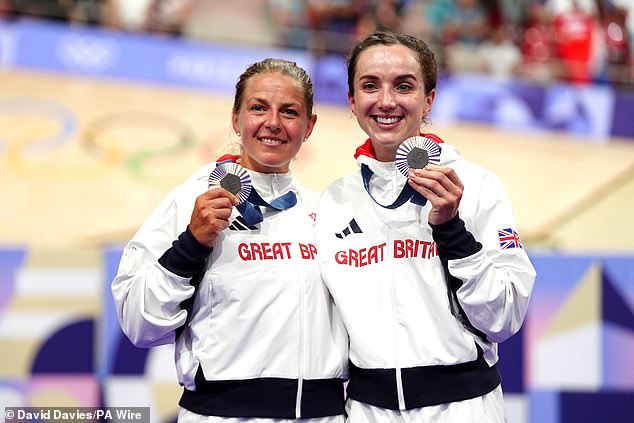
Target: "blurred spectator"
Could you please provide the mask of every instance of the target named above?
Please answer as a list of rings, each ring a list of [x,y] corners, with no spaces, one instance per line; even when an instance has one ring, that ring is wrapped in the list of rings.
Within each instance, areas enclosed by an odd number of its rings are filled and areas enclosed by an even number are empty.
[[[151,4],[153,0],[111,0],[113,7],[112,13],[116,13],[118,17],[111,16],[112,20],[118,22],[121,29],[128,31],[141,31],[145,29],[146,16],[148,15]]]
[[[401,23],[400,13],[404,2],[400,0],[370,0],[365,7],[363,12],[358,21],[355,33],[355,42],[361,40],[372,33],[378,30],[383,30],[400,31]]]
[[[599,25],[594,16],[582,8],[576,0],[571,0],[571,8],[562,10],[555,14],[553,22],[555,33],[555,49],[558,66],[558,75],[560,79],[576,83],[590,83],[593,78],[593,44],[595,35],[595,27]]]
[[[487,12],[481,3],[477,0],[455,0],[455,9],[450,17],[444,27],[445,41],[449,43],[474,44],[481,42],[487,37],[490,26]]]
[[[221,43],[273,46],[276,42],[277,30],[273,26],[268,12],[270,8],[269,0],[194,0],[187,20],[182,26],[183,36],[189,39],[204,42],[216,42]]]
[[[551,15],[555,16],[560,14],[564,12],[568,12],[574,8],[579,9],[587,13],[592,15],[596,14],[596,0],[540,0],[548,9]]]
[[[513,28],[517,28],[522,26],[526,19],[526,15],[529,4],[536,1],[534,0],[517,0],[511,1],[499,0],[496,2],[499,10],[501,21]]]
[[[13,14],[13,8],[12,1],[10,0],[0,0],[0,18],[4,18],[11,17]]]
[[[70,10],[68,16],[69,20],[73,23],[92,25],[100,25],[105,24],[102,15],[102,10],[108,2],[107,0],[75,0],[73,5]]]
[[[602,37],[601,49],[602,65],[599,75],[595,79],[602,82],[610,82],[614,84],[623,86],[629,82],[629,66],[630,54],[627,31],[625,27],[626,11],[617,7],[609,1],[597,0],[597,7],[599,19],[601,25],[600,29]]]
[[[182,35],[183,28],[190,16],[193,9],[193,0],[152,0],[147,9],[144,25],[146,31],[154,33],[158,33],[178,36]]]
[[[490,28],[496,28],[500,25],[504,23],[504,16],[502,15],[502,11],[499,5],[499,0],[478,0],[481,6],[485,12],[487,16],[487,20]]]
[[[482,60],[482,70],[487,73],[498,79],[507,80],[515,76],[522,61],[522,55],[520,50],[512,38],[512,28],[508,25],[504,25],[500,24],[491,31],[489,39],[483,42],[480,48],[480,53]]]
[[[115,0],[101,0],[99,6],[99,18],[101,26],[108,28],[116,29],[120,29],[124,26],[121,21],[121,12],[119,11],[118,4]]]
[[[71,10],[74,5],[74,0],[12,0],[12,6],[16,14],[26,16],[37,18],[67,21],[69,20]]]
[[[554,70],[553,61],[555,60],[554,43],[554,29],[552,25],[552,18],[546,7],[537,1],[533,1],[526,6],[526,19],[520,37],[519,45],[522,56],[522,63],[519,69],[519,75],[530,80],[542,83],[546,83],[551,82],[554,78]]]
[[[445,27],[452,17],[456,12],[455,0],[427,0],[422,3],[426,3],[425,8],[427,12],[427,16],[429,20],[433,25],[436,30],[438,39],[441,40],[444,36],[444,31]]]
[[[487,12],[478,0],[456,0],[456,9],[444,27],[444,40],[446,53],[447,69],[451,72],[471,72],[481,70],[482,66],[481,58],[477,51],[477,46],[488,36],[490,29],[490,25]]]
[[[312,25],[308,6],[306,1],[302,0],[269,0],[268,5],[268,14],[275,29],[276,33],[276,45],[282,47],[307,50],[311,48],[312,31],[311,29]]]
[[[314,32],[313,42],[311,44],[314,53],[318,54],[331,53],[347,53],[353,44],[358,21],[364,10],[365,1],[361,0],[307,0],[310,10],[310,14]]]
[[[439,44],[439,40],[437,28],[437,22],[432,21],[430,9],[431,0],[409,0],[403,7],[400,30],[405,33],[416,37],[422,39],[431,44]]]
[[[618,8],[621,13],[624,13],[625,19],[625,28],[628,36],[627,37],[629,48],[629,71],[628,80],[630,84],[634,84],[634,0],[611,0],[612,5],[617,8]]]
[[[447,23],[454,12],[455,6],[452,0],[409,0],[403,7],[401,18],[401,31],[410,34],[427,41],[436,53],[438,65],[441,70],[446,69],[446,61],[444,47],[444,28]]]
[[[625,18],[625,26],[628,33],[628,38],[630,43],[630,47],[633,47],[634,41],[634,0],[610,0],[609,3],[614,7],[618,9],[620,13],[624,14]]]

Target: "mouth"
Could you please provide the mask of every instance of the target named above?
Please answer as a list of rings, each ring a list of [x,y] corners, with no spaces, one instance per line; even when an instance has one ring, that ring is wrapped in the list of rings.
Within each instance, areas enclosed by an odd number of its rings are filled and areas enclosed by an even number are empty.
[[[403,118],[402,116],[374,116],[374,119],[378,124],[383,125],[392,125],[397,123],[401,121]]]
[[[265,137],[261,137],[257,139],[263,144],[272,146],[285,144],[288,142],[285,140],[275,138]]]

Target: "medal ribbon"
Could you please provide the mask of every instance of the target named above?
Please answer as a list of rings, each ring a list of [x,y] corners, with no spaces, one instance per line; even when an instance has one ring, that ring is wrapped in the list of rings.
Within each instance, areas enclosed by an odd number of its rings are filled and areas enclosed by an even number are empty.
[[[278,211],[288,209],[296,205],[297,203],[297,198],[294,192],[290,191],[268,203],[259,195],[253,186],[250,193],[246,201],[236,206],[237,209],[249,225],[255,225],[263,221],[263,214],[259,206],[271,208]]]
[[[267,207],[278,211],[291,208],[297,204],[297,198],[295,193],[290,191],[268,203],[257,192],[254,186],[251,186],[250,192],[245,201],[235,206],[245,220],[247,224],[253,226],[263,221],[263,214],[259,206]],[[240,156],[224,155],[217,161],[216,166],[229,162],[235,163]]]
[[[389,209],[394,209],[399,207],[404,204],[408,200],[415,204],[422,206],[426,205],[427,199],[414,189],[406,182],[401,192],[395,201],[390,205],[384,205],[378,202],[372,195],[370,189],[370,180],[373,175],[373,171],[365,164],[361,164],[361,173],[365,189],[374,202],[382,207]]]

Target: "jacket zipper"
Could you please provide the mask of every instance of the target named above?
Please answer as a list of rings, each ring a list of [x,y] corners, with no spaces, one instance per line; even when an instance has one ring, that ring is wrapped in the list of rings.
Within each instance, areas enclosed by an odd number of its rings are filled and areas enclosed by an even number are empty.
[[[394,347],[395,369],[395,379],[397,390],[398,404],[400,410],[405,410],[405,406],[400,365],[398,357],[398,320],[397,307],[395,295],[394,273],[390,271],[389,273],[390,293],[392,307],[394,330]],[[389,248],[390,252],[393,248],[392,231],[391,221],[388,225],[388,241],[390,246]],[[390,260],[390,268],[394,265],[394,261]]]
[[[300,260],[297,267],[298,271],[299,289],[299,300],[300,304],[299,311],[300,338],[299,353],[299,368],[298,383],[295,414],[297,418],[301,418],[301,408],[302,398],[303,382],[305,371],[306,360],[304,356],[306,349],[306,340],[307,336],[305,326],[305,301],[304,294],[306,281],[305,281],[303,269],[303,264]]]

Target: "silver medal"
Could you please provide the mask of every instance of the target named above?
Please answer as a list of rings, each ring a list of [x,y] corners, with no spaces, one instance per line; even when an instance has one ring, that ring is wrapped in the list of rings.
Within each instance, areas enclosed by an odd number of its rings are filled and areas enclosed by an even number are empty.
[[[408,178],[410,169],[421,169],[429,163],[438,165],[440,162],[440,147],[436,142],[429,138],[418,136],[413,136],[402,142],[397,151],[396,156],[396,166],[400,173]]]
[[[226,162],[218,165],[211,173],[208,180],[208,184],[209,188],[216,186],[220,186],[238,197],[239,203],[243,203],[248,198],[252,188],[252,184],[251,179],[246,169],[236,163]]]

